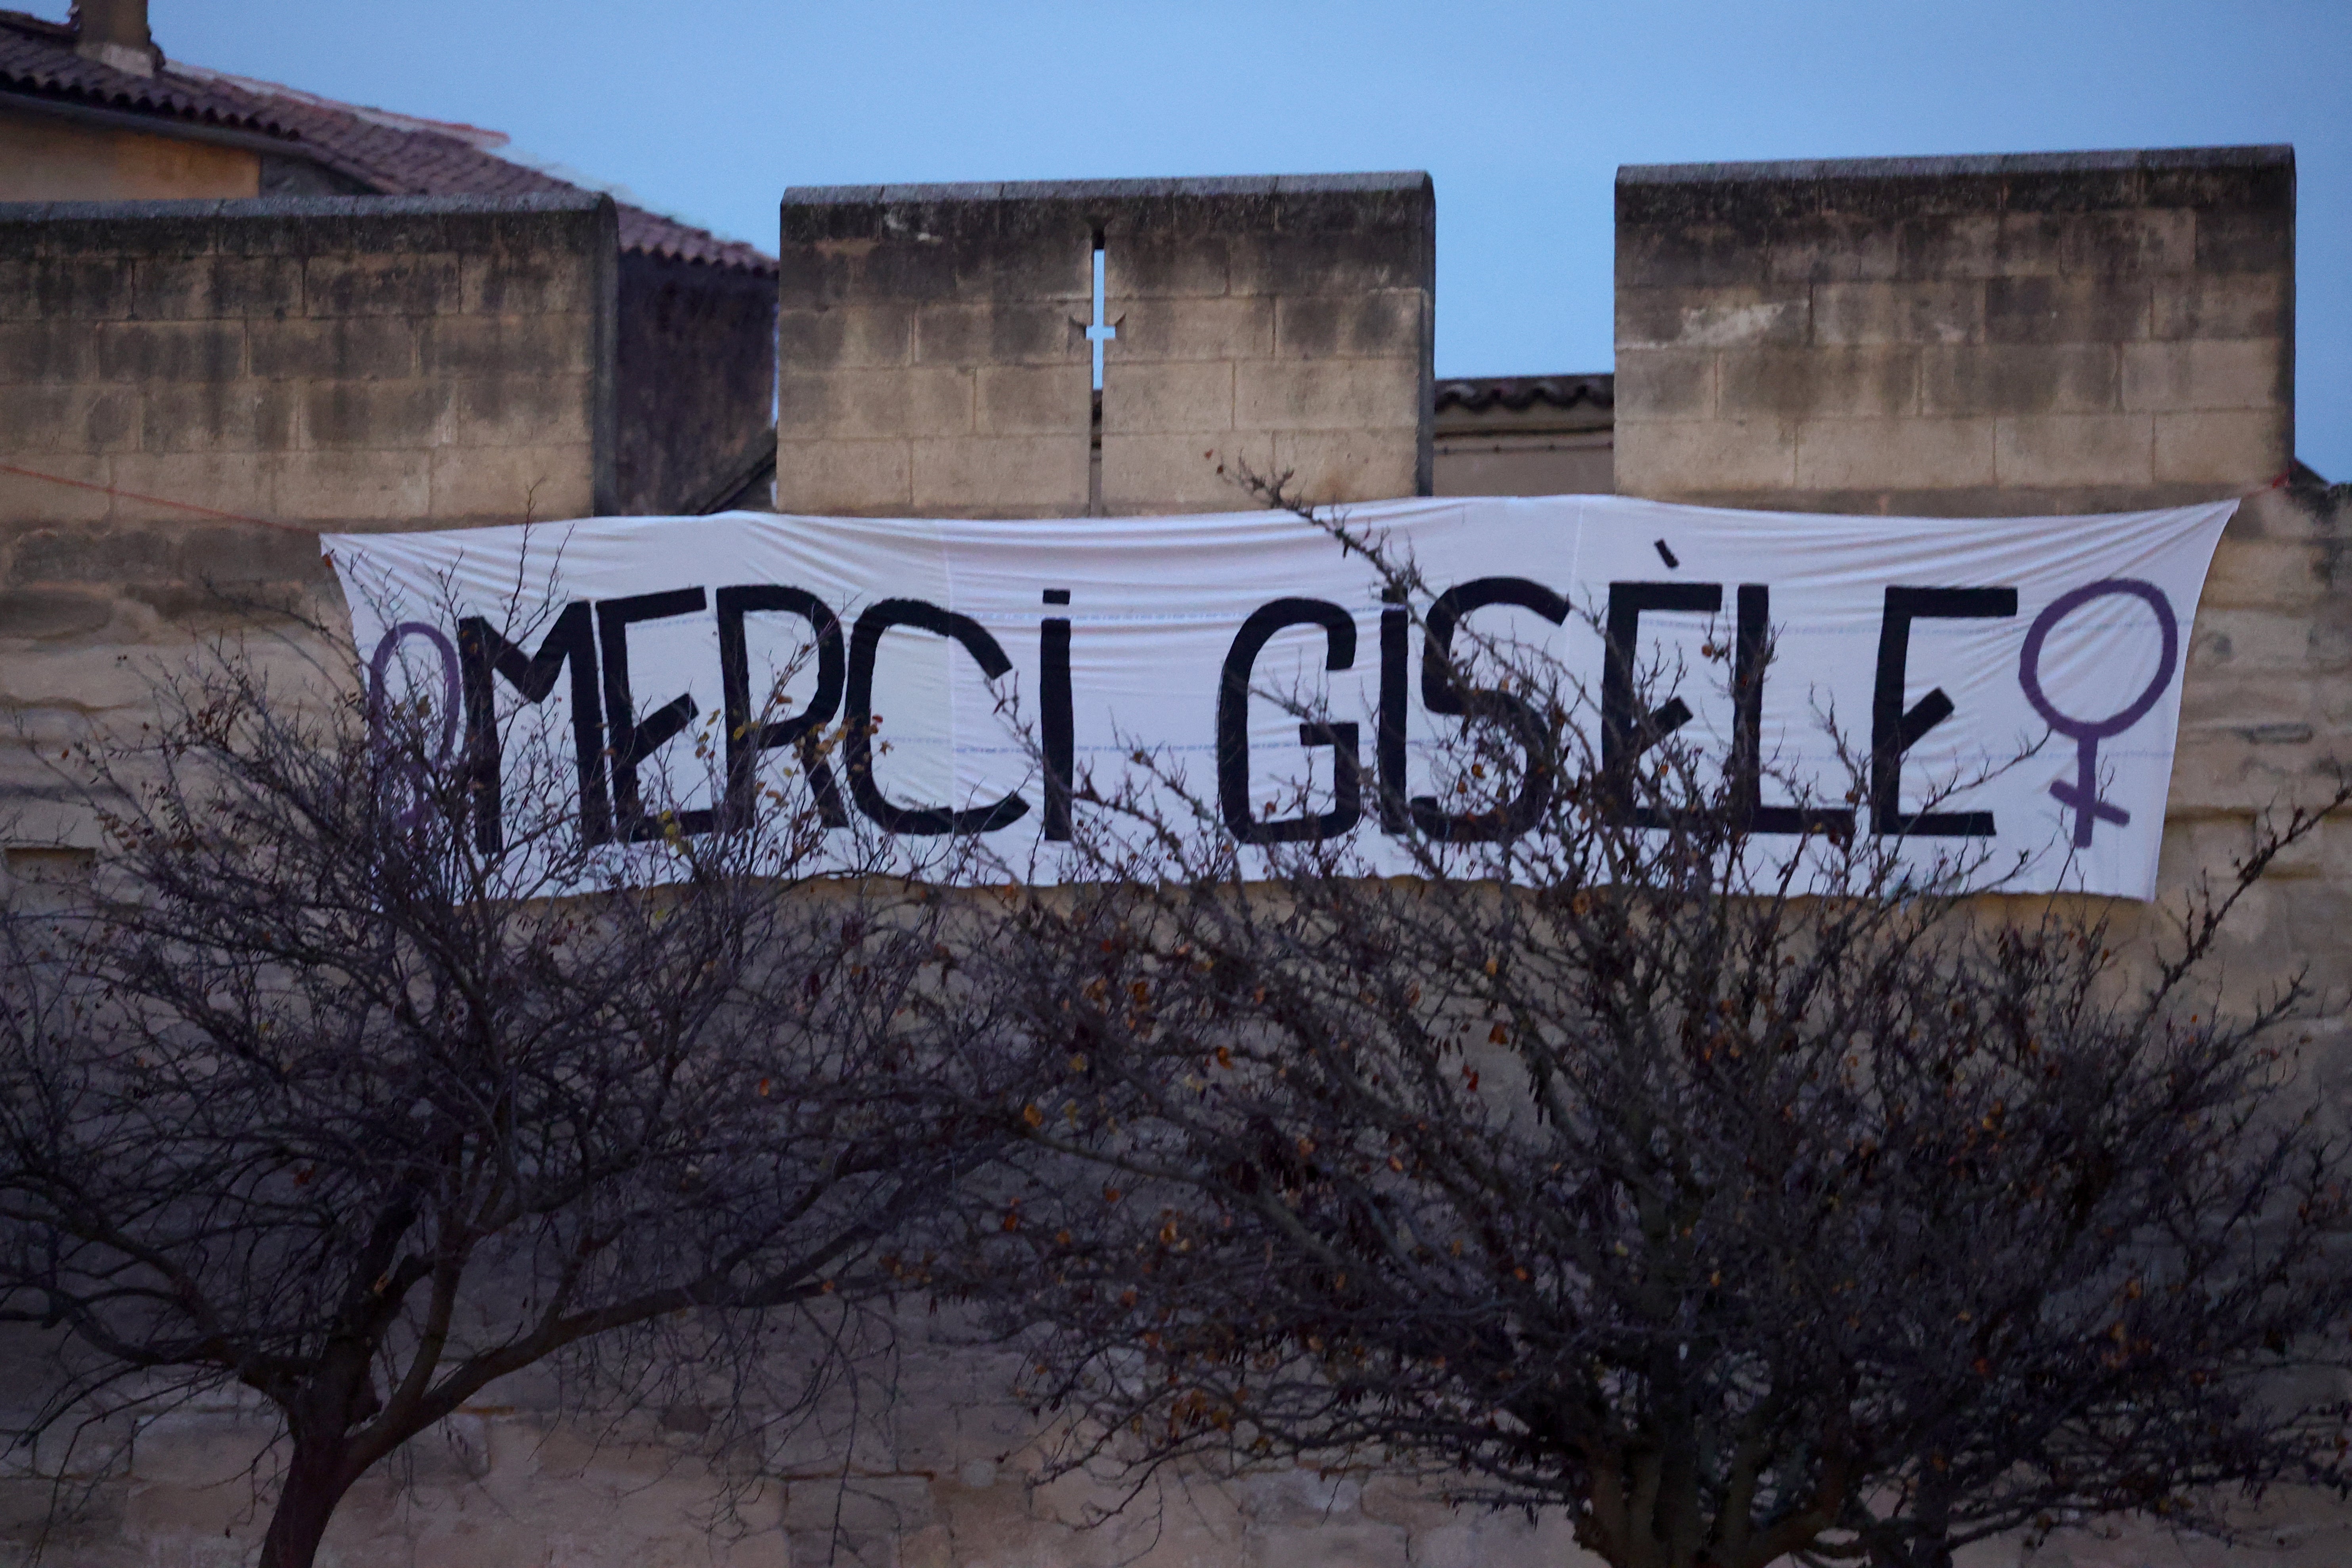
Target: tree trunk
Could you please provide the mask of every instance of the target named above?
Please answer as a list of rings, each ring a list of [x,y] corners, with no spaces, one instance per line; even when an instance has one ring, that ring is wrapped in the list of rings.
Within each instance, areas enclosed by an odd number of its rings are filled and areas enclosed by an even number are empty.
[[[343,1470],[345,1457],[340,1446],[325,1448],[297,1444],[263,1543],[258,1568],[311,1568],[323,1533],[348,1485]]]

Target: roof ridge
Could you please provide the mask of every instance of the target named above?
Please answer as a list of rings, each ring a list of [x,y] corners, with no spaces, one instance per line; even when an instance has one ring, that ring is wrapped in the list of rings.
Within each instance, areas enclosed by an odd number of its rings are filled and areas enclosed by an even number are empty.
[[[397,131],[449,136],[486,153],[509,144],[512,139],[505,132],[464,122],[436,120],[339,100],[284,84],[174,60],[164,68],[168,73],[210,83],[223,84],[254,97],[284,99],[317,109],[347,114],[369,123]]]

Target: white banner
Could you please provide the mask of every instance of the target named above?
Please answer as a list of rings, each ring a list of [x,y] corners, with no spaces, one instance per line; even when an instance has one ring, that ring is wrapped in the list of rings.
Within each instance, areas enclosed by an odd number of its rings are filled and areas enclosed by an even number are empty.
[[[352,603],[356,645],[382,681],[424,681],[478,724],[541,724],[576,759],[583,831],[620,846],[660,833],[664,809],[688,833],[712,828],[724,771],[688,765],[695,745],[738,747],[760,768],[803,768],[802,738],[846,726],[847,742],[810,772],[835,820],[868,822],[911,846],[972,830],[1016,876],[1057,880],[1074,809],[1062,776],[1113,787],[1139,747],[1177,768],[1242,837],[1258,842],[1345,832],[1374,869],[1410,870],[1395,834],[1444,814],[1433,790],[1463,731],[1460,692],[1424,675],[1444,627],[1545,649],[1592,698],[1604,744],[1638,745],[1629,705],[1730,765],[1750,758],[1759,836],[1804,828],[1791,795],[1935,863],[1970,854],[2014,889],[2153,896],[2192,613],[2231,502],[2126,514],[2021,519],[1931,519],[1787,514],[1678,506],[1616,497],[1415,500],[1349,508],[1345,524],[1412,559],[1429,598],[1409,609],[1382,602],[1381,574],[1319,528],[1281,513],[998,521],[835,519],[761,514],[610,519],[446,532],[331,535],[323,542]],[[1832,731],[1867,765],[1853,801]],[[1771,640],[1760,682],[1726,679]],[[1329,721],[1303,728],[1289,694],[1309,695]],[[791,706],[757,723],[780,679]]]

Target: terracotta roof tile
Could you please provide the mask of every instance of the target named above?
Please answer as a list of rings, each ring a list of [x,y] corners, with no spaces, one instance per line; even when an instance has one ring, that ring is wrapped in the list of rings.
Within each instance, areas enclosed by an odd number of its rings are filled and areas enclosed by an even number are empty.
[[[477,127],[429,121],[341,102],[273,84],[181,65],[167,65],[152,78],[138,77],[74,53],[72,29],[19,13],[0,11],[0,90],[30,93],[131,112],[194,121],[285,140],[289,155],[308,157],[377,195],[508,195],[565,192],[583,188],[555,175],[494,154],[508,138]],[[625,203],[617,203],[620,249],[762,273],[775,272],[777,262],[753,247]]]
[[[1613,374],[1442,379],[1435,386],[1434,405],[1439,410],[1456,408],[1474,413],[1496,405],[1517,413],[1540,403],[1564,410],[1588,405],[1597,410],[1614,409]]]

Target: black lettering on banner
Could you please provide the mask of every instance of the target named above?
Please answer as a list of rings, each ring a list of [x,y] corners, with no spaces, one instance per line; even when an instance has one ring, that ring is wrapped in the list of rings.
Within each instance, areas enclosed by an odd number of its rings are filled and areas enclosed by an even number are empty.
[[[1940,687],[1933,689],[1906,711],[1903,707],[1911,624],[1920,618],[2007,618],[2016,615],[2019,595],[2014,587],[1932,587],[1894,586],[1886,587],[1873,696],[1870,803],[1874,836],[1992,837],[1996,830],[1992,812],[1901,812],[1901,759],[1927,732],[1955,712],[1953,701]]]
[[[1641,753],[1688,722],[1694,714],[1678,695],[1643,715],[1636,712],[1634,679],[1641,616],[1646,612],[1717,614],[1721,608],[1721,584],[1651,582],[1612,582],[1607,603],[1601,710],[1603,802],[1616,822],[1643,827],[1668,826],[1670,817],[1650,807],[1634,805],[1633,766]]]
[[[887,831],[922,836],[994,831],[1024,816],[1030,805],[1018,793],[1009,793],[990,805],[957,810],[946,807],[900,806],[886,799],[872,777],[872,689],[878,647],[885,632],[898,625],[932,632],[959,643],[992,680],[1011,669],[1011,662],[992,636],[971,617],[918,599],[888,599],[877,602],[860,615],[852,636],[846,685],[845,744],[851,795],[860,810]]]
[[[824,826],[847,826],[848,816],[829,763],[819,752],[817,731],[836,713],[844,690],[845,660],[841,626],[832,610],[813,594],[800,588],[773,584],[748,584],[718,588],[715,595],[722,678],[730,817],[736,824],[748,823],[753,809],[759,753],[796,744]],[[817,655],[817,685],[814,696],[801,712],[775,722],[756,719],[751,707],[745,616],[760,613],[798,616],[810,626]]]
[[[663,838],[664,825],[643,810],[637,767],[656,750],[684,731],[693,721],[698,708],[690,693],[681,694],[640,718],[635,713],[626,627],[638,622],[675,617],[701,612],[709,603],[704,588],[697,587],[600,601],[596,608],[607,725],[611,735],[613,792],[618,837],[626,843]],[[712,831],[717,813],[706,808],[677,812],[675,819],[681,833],[697,834]]]
[[[1238,630],[1223,666],[1217,712],[1217,772],[1221,809],[1229,830],[1244,843],[1314,841],[1343,835],[1353,828],[1362,815],[1359,727],[1353,723],[1303,722],[1297,727],[1302,747],[1328,746],[1334,749],[1334,805],[1331,811],[1268,821],[1253,815],[1248,785],[1250,683],[1256,658],[1275,634],[1294,625],[1321,626],[1327,637],[1327,670],[1349,669],[1355,657],[1356,631],[1352,616],[1337,604],[1295,596],[1274,601],[1255,611]]]
[[[1734,821],[1745,830],[1758,835],[1800,835],[1819,833],[1843,837],[1853,833],[1856,816],[1853,809],[1766,805],[1761,803],[1762,747],[1761,724],[1763,689],[1770,652],[1769,590],[1766,584],[1738,585],[1733,685],[1734,723],[1728,779]]]
[[[1392,837],[1407,833],[1412,822],[1407,801],[1407,727],[1409,638],[1410,615],[1401,605],[1402,590],[1383,590],[1383,599],[1391,605],[1381,611],[1380,681],[1376,721],[1376,758],[1379,771],[1378,808],[1381,831]]]
[[[1070,665],[1072,623],[1067,617],[1043,618],[1040,628],[1041,689],[1041,725],[1045,773],[1044,838],[1052,841],[1067,841],[1072,836],[1071,804],[1075,754],[1073,700]],[[1067,605],[1070,596],[1067,590],[1050,589],[1043,592],[1044,604]]]
[[[1421,830],[1444,842],[1499,842],[1523,834],[1538,821],[1551,801],[1555,777],[1551,739],[1542,713],[1523,698],[1497,689],[1463,688],[1454,677],[1452,640],[1460,618],[1482,607],[1504,604],[1528,609],[1557,626],[1564,622],[1571,607],[1566,598],[1532,581],[1512,577],[1485,577],[1450,587],[1439,595],[1429,612],[1422,678],[1423,705],[1432,714],[1498,724],[1512,733],[1525,756],[1521,784],[1516,798],[1498,810],[1450,816],[1436,797],[1416,797],[1411,801],[1412,820]]]
[[[604,765],[604,730],[598,693],[598,670],[590,603],[574,600],[557,616],[537,650],[529,655],[479,616],[463,617],[458,624],[458,644],[467,733],[466,767],[472,795],[477,847],[485,855],[502,852],[502,748],[498,728],[492,675],[502,677],[530,703],[539,704],[552,691],[559,672],[569,666],[571,707],[583,842],[596,846],[611,839],[612,826]]]

